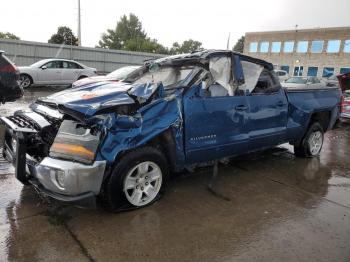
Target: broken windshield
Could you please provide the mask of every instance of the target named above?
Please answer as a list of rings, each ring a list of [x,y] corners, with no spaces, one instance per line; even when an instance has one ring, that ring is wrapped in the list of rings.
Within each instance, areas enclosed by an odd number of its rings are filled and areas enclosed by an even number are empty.
[[[131,74],[125,81],[134,84],[138,84],[155,83],[162,82],[164,88],[169,89],[181,85],[184,80],[188,77],[195,67],[196,66],[162,66],[158,64],[153,63]]]

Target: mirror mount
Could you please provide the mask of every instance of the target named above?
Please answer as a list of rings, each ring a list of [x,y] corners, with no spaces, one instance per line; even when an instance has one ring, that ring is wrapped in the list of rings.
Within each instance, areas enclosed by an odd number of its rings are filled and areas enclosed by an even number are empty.
[[[40,68],[43,70],[47,69],[47,65],[46,67],[45,65]]]

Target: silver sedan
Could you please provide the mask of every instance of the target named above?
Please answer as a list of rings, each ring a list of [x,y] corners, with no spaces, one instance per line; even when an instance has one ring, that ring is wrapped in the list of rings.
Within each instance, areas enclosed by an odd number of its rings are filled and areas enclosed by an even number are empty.
[[[309,88],[315,88],[326,87],[326,83],[322,80],[316,77],[292,77],[288,79],[281,83],[282,87],[289,88],[302,88],[300,89]]]
[[[78,80],[83,78],[92,76],[97,75],[96,69],[88,67],[82,64],[72,60],[56,59],[44,59],[33,64],[29,66],[18,67],[20,74],[20,83],[22,88],[27,88],[32,85],[69,85]]]

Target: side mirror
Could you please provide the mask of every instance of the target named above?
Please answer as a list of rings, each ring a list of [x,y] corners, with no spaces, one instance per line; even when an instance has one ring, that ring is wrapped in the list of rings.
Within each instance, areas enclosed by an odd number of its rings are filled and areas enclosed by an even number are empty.
[[[40,68],[43,70],[47,69],[47,65],[46,67],[45,65]]]

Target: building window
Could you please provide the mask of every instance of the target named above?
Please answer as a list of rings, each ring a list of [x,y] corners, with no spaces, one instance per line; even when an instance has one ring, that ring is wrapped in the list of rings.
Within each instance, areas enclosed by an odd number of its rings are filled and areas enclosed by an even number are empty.
[[[292,41],[286,41],[288,42],[284,42],[284,53],[292,53],[294,48],[294,42]]]
[[[281,50],[281,42],[272,42],[271,51],[273,53],[279,53]]]
[[[340,74],[345,74],[350,72],[350,67],[348,68],[340,68]]]
[[[297,47],[297,52],[300,53],[306,53],[308,48],[308,41],[299,41]]]
[[[260,52],[263,53],[267,53],[269,48],[269,42],[261,42],[260,45]]]
[[[308,76],[317,76],[318,68],[319,67],[308,67],[307,77]]]
[[[294,66],[294,71],[293,76],[302,76],[303,74],[304,67],[302,66],[296,66],[295,68]]]
[[[329,77],[334,74],[334,68],[332,67],[324,67],[323,70],[322,77]]]
[[[316,41],[312,41],[311,52],[314,53],[322,53],[323,49],[323,47],[324,41],[322,40],[314,40]]]
[[[288,73],[289,73],[290,67],[287,65],[283,65],[279,68],[282,70],[287,72]]]
[[[344,47],[343,51],[346,53],[350,53],[350,38],[349,40],[345,40],[344,43]]]
[[[340,44],[342,42],[339,40],[329,40],[328,43],[327,49],[327,53],[338,53],[340,48]]]
[[[256,52],[257,52],[258,43],[256,42],[251,42],[249,48],[249,52],[255,53]]]

